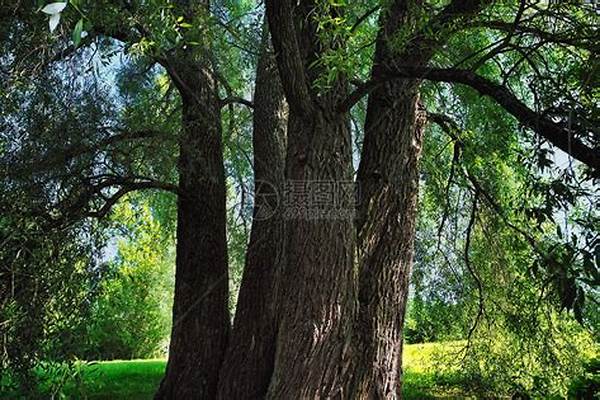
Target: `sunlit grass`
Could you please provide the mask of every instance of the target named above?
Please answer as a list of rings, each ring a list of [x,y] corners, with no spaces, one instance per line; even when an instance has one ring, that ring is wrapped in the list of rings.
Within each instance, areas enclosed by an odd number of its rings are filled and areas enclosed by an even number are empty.
[[[465,343],[461,341],[456,342],[428,343],[405,345],[403,353],[403,362],[404,378],[403,395],[405,399],[461,399],[470,398],[462,390],[460,386],[461,382],[456,372],[457,366],[452,366],[452,361],[458,361]]]
[[[68,389],[69,397],[74,398],[105,399],[152,399],[164,372],[166,361],[161,359],[151,360],[122,360],[92,363],[84,368],[82,375],[82,382],[79,387],[73,386]],[[465,394],[461,393],[452,370],[444,370],[439,362],[446,356],[454,357],[460,349],[461,342],[450,342],[446,343],[433,343],[406,345],[404,349],[404,399],[466,398]]]

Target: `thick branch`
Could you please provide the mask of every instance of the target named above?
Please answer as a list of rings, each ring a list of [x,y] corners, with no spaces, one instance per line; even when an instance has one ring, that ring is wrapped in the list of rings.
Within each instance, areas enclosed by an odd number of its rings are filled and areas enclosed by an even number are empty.
[[[532,130],[552,144],[593,169],[600,170],[600,153],[597,149],[590,147],[574,136],[572,131],[554,122],[547,117],[535,112],[520,100],[507,88],[468,70],[450,68],[446,69],[412,66],[397,67],[392,71],[388,71],[381,79],[369,81],[357,88],[340,106],[340,110],[347,110],[362,98],[383,83],[398,79],[425,79],[440,82],[460,83],[471,87],[481,94],[492,98],[523,125]]]
[[[240,104],[246,106],[250,108],[253,108],[254,106],[253,102],[240,97],[235,96],[231,96],[226,98],[221,101],[221,107],[222,107],[233,104]]]
[[[99,210],[85,212],[85,216],[88,217],[101,218],[105,216],[119,200],[127,194],[134,191],[154,189],[167,191],[175,194],[179,194],[178,186],[168,183],[151,180],[138,182],[130,182],[123,185],[118,191],[108,198]]]
[[[297,31],[292,18],[294,11],[290,0],[266,0],[266,8],[270,31],[274,48],[275,49],[280,76],[284,77],[282,83],[287,100],[291,107],[309,113],[312,108],[310,92],[310,87],[306,73]]]

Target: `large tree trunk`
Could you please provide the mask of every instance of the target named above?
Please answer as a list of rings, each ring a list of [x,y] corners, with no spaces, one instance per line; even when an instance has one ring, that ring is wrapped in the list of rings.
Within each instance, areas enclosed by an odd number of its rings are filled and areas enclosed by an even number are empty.
[[[358,180],[361,190],[361,202],[358,208],[358,249],[360,280],[360,324],[364,358],[361,364],[364,374],[360,389],[362,399],[401,399],[402,353],[402,333],[410,272],[413,260],[413,250],[418,189],[418,165],[421,149],[423,125],[416,113],[417,95],[413,84],[400,82],[388,84],[378,90],[369,100],[365,130],[364,148],[358,175]]]
[[[172,62],[167,68],[182,96],[183,133],[180,142],[178,220],[177,234],[176,277],[172,332],[166,374],[156,395],[156,399],[213,399],[216,395],[219,369],[227,346],[230,327],[230,317],[228,309],[228,272],[226,234],[225,178],[222,152],[220,104],[212,72],[209,66],[196,64],[186,58]]]
[[[276,347],[275,367],[267,395],[268,399],[307,399],[350,398],[346,390],[351,374],[351,339],[353,320],[356,314],[356,272],[353,266],[355,234],[353,216],[353,192],[347,188],[352,182],[351,141],[347,113],[338,113],[337,102],[347,94],[343,78],[333,83],[332,87],[318,93],[313,84],[319,71],[309,67],[319,55],[320,49],[314,24],[315,7],[308,2],[297,5],[288,0],[271,0],[266,3],[269,23],[285,94],[290,107],[286,169],[286,193],[284,200],[284,260],[277,284],[277,303],[280,314]],[[343,204],[335,203],[335,194]],[[346,211],[345,215],[338,213],[339,209]]]
[[[242,291],[236,324],[235,340],[221,369],[229,328],[227,309],[227,273],[225,239],[225,195],[220,133],[219,103],[209,64],[195,70],[193,60],[178,64],[170,71],[183,97],[185,137],[182,146],[181,183],[184,194],[180,200],[176,297],[172,343],[167,373],[158,397],[212,399],[216,394],[218,370],[222,369],[221,398],[315,399],[328,398],[401,398],[402,328],[413,249],[422,125],[417,115],[418,81],[391,82],[377,88],[370,96],[363,153],[358,180],[363,194],[355,226],[353,194],[348,188],[352,178],[351,142],[347,110],[340,109],[347,97],[345,77],[339,77],[326,88],[315,88],[324,67],[318,62],[326,49],[344,45],[339,38],[330,39],[317,33],[317,13],[328,12],[327,18],[340,16],[341,7],[334,5],[316,7],[312,1],[266,0],[267,13],[283,88],[290,108],[289,119],[282,229],[255,224]],[[387,48],[388,39],[399,25],[410,23],[408,1],[397,0],[383,17],[385,25],[378,39],[373,79],[385,76],[396,64],[425,65],[435,44],[421,33],[400,56]],[[280,254],[259,245],[261,237],[281,237],[283,250]],[[446,23],[454,13],[479,3],[454,1],[446,9],[450,11],[437,22]],[[281,179],[281,170],[261,171],[258,161],[256,175],[275,173],[274,180]],[[274,262],[275,277],[259,267]],[[356,234],[359,238],[358,266],[354,264]],[[255,141],[256,150],[267,144]],[[255,122],[264,117],[257,113]],[[356,345],[363,354],[359,358]]]
[[[360,276],[360,341],[363,352],[358,383],[359,397],[367,399],[400,399],[402,395],[402,335],[409,285],[409,278],[413,260],[419,177],[419,164],[424,126],[424,116],[417,112],[419,81],[413,78],[400,81],[391,81],[376,88],[369,96],[365,128],[365,137],[357,179],[361,192],[360,203],[357,209],[358,256]],[[446,43],[443,36],[432,41],[417,23],[420,13],[412,14],[422,1],[396,0],[382,12],[371,79],[385,81],[384,76],[396,67],[427,65],[434,51]],[[464,16],[471,16],[489,2],[485,0],[453,0],[429,23],[438,30]],[[402,52],[394,51],[390,43],[395,33],[401,28],[413,30],[413,37]]]
[[[325,197],[344,193],[345,211],[351,210],[353,202],[351,190],[347,191],[347,184],[352,181],[349,130],[344,116],[315,112],[310,118],[291,113],[288,134],[288,159],[286,167],[286,176],[290,191],[284,208],[285,218],[285,261],[279,284],[278,303],[281,316],[278,334],[275,368],[267,399],[305,399],[348,398],[348,386],[352,364],[352,321],[356,313],[356,277],[353,265],[354,235],[353,213],[336,216],[336,210],[326,204],[316,207],[295,190],[307,191],[320,190]],[[318,190],[317,184],[324,185]]]
[[[277,321],[275,312],[277,305],[274,298],[275,269],[281,254],[281,223],[280,196],[283,187],[287,113],[287,108],[267,29],[265,25],[261,54],[258,62],[254,95],[253,136],[255,199],[252,228],[246,255],[245,267],[237,305],[232,336],[221,371],[218,399],[227,400],[262,399],[266,394],[273,370]]]
[[[402,365],[403,325],[409,286],[409,278],[413,260],[415,228],[419,180],[419,160],[421,153],[423,124],[417,113],[418,83],[412,80],[390,82],[380,86],[369,95],[365,125],[365,136],[357,178],[361,196],[357,209],[358,257],[360,280],[359,296],[360,304],[359,330],[363,357],[360,370],[358,392],[361,399],[400,399],[402,395]],[[399,27],[405,27],[409,24],[408,5],[406,1],[397,1],[381,15],[381,29],[378,36],[371,79],[378,79],[394,65],[394,55],[388,44],[390,38]],[[403,62],[420,62],[420,53],[414,57],[408,57]]]

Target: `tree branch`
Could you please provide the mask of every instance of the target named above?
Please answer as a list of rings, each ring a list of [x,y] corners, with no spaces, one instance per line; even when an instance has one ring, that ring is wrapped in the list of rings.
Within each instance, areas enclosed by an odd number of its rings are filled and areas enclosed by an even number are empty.
[[[127,194],[134,191],[143,190],[155,189],[167,191],[175,194],[179,194],[179,189],[177,185],[153,180],[147,180],[149,181],[134,182],[130,182],[123,185],[118,191],[108,198],[104,204],[99,209],[92,211],[88,211],[84,213],[85,217],[101,218],[105,216],[119,200]]]
[[[47,156],[42,159],[35,160],[19,165],[12,164],[7,170],[13,175],[27,171],[41,171],[49,169],[59,165],[65,164],[70,160],[90,152],[97,151],[124,141],[131,140],[136,140],[159,136],[161,133],[150,130],[142,130],[140,131],[122,132],[108,137],[92,144],[77,144],[64,149],[57,150],[53,155]]]
[[[479,27],[508,32],[512,31],[516,34],[528,34],[537,37],[547,43],[561,44],[576,47],[594,52],[598,52],[600,47],[594,36],[574,36],[567,32],[559,32],[555,33],[546,31],[536,27],[521,25],[514,25],[510,23],[502,21],[478,21],[468,25],[471,27]]]
[[[312,108],[310,85],[308,81],[297,31],[292,18],[294,10],[290,0],[266,0],[266,9],[271,36],[277,59],[278,66],[281,76],[286,77],[281,80],[289,105],[310,115]]]
[[[600,171],[600,151],[587,145],[579,139],[574,136],[572,131],[556,123],[546,116],[536,113],[520,100],[507,88],[477,74],[469,70],[451,68],[445,69],[414,66],[404,66],[395,68],[384,74],[382,78],[375,80],[371,80],[361,85],[342,102],[339,107],[340,111],[348,110],[363,97],[382,84],[397,79],[425,79],[438,82],[460,83],[471,87],[481,94],[492,98],[510,114],[514,116],[522,125],[532,130],[552,144],[591,168]]]
[[[240,97],[235,96],[231,96],[221,100],[221,107],[223,107],[232,104],[239,104],[244,105],[250,108],[254,108],[254,106],[253,102]]]
[[[466,232],[466,236],[464,248],[464,261],[468,271],[476,283],[478,295],[478,311],[475,320],[468,333],[467,340],[467,344],[471,343],[472,336],[480,320],[484,313],[485,307],[483,289],[483,284],[481,279],[472,266],[470,260],[470,250],[472,231],[474,226],[477,213],[477,208],[479,192],[475,190],[472,203],[471,212]]]
[[[355,21],[355,22],[350,29],[350,33],[354,33],[363,22],[365,21],[375,13],[381,8],[381,4],[379,4],[369,10]]]

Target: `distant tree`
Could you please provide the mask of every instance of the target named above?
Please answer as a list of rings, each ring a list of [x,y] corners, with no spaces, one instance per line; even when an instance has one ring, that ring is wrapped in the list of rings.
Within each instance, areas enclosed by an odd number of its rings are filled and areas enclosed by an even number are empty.
[[[129,196],[126,201],[117,205],[111,218],[117,221],[118,229],[124,231],[117,245],[116,258],[108,264],[98,285],[98,294],[91,305],[81,348],[78,352],[82,358],[96,360],[109,359],[149,358],[163,355],[165,342],[170,330],[170,313],[172,302],[174,243],[172,233],[163,227],[153,214],[148,200],[139,196],[133,198]]]

